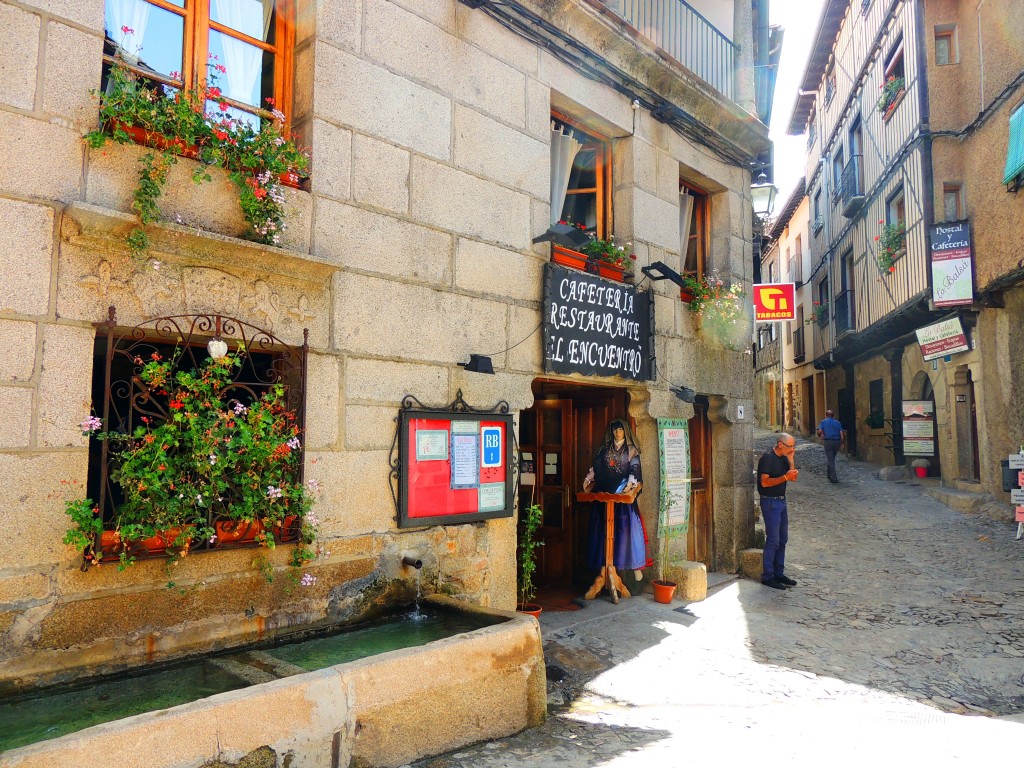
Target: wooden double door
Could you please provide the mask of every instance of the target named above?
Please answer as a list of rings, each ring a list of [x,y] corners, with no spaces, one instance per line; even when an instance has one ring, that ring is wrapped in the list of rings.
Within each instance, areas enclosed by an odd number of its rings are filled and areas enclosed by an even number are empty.
[[[594,575],[586,563],[591,504],[577,504],[575,497],[604,439],[608,423],[615,418],[627,418],[628,394],[622,390],[539,381],[534,384],[535,405],[520,414],[519,440],[521,453],[531,465],[536,483],[520,487],[520,509],[535,502],[543,508],[543,516],[536,582],[539,586],[562,587],[588,585]],[[691,521],[688,537],[688,557],[712,568],[714,564],[712,509],[711,426],[707,416],[707,400],[698,398],[690,425],[691,469],[692,480]],[[657,493],[655,481],[658,470],[658,456],[642,455],[641,460],[651,493]],[[652,548],[656,531],[650,530]]]

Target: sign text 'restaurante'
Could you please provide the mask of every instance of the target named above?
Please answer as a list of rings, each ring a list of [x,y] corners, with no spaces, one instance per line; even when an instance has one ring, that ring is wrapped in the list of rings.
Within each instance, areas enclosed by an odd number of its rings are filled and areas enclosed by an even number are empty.
[[[617,376],[639,380],[650,379],[650,301],[648,293],[639,293],[631,286],[611,282],[592,275],[550,264],[545,265],[544,332],[545,354],[545,371],[557,373],[581,373],[586,375]]]

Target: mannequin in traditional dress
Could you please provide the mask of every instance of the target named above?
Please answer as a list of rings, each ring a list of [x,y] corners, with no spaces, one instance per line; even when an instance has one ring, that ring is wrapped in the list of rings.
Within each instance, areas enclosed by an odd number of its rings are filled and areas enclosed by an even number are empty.
[[[605,438],[584,481],[584,491],[597,493],[639,493],[642,488],[642,473],[639,450],[625,419],[615,419],[608,426]],[[651,566],[652,562],[647,554],[647,537],[635,499],[632,503],[616,503],[614,515],[615,522],[613,563],[617,570],[632,569],[638,581],[643,577],[640,569]],[[605,565],[605,540],[606,508],[604,502],[594,502],[591,514],[587,552],[588,567],[598,570]]]

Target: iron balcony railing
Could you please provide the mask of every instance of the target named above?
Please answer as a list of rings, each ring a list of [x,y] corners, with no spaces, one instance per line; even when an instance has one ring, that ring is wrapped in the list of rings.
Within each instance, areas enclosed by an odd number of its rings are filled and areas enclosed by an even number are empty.
[[[854,300],[854,293],[850,290],[846,290],[835,297],[835,313],[836,335],[839,336],[846,332],[855,330]]]
[[[794,362],[802,362],[805,358],[805,331],[803,327],[798,327],[793,332],[793,348]]]
[[[730,100],[735,100],[735,61],[737,46],[717,29],[697,11],[682,0],[619,0],[607,3],[608,7],[619,14],[625,21],[667,53]]]
[[[848,218],[852,218],[861,208],[865,202],[862,156],[858,154],[852,156],[844,168],[841,177],[841,190],[843,205],[843,215]]]

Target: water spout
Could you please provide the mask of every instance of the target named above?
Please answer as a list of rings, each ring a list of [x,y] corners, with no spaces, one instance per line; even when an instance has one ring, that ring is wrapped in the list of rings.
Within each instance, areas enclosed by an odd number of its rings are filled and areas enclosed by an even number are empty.
[[[409,566],[419,571],[423,566],[423,562],[414,555],[404,555],[401,562],[403,566]]]

